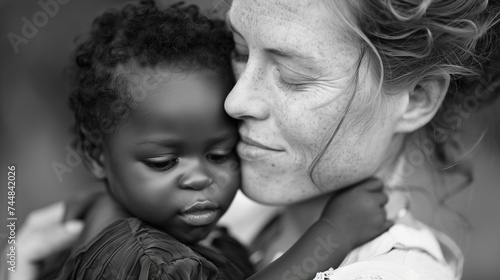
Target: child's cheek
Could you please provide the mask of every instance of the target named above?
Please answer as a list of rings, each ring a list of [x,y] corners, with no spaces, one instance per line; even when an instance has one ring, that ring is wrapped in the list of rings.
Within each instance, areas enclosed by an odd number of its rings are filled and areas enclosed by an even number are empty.
[[[227,208],[233,199],[236,193],[240,186],[241,181],[240,172],[240,167],[238,162],[235,160],[229,162],[224,165],[224,167],[218,170],[213,173],[214,177],[214,183],[211,187],[207,188],[207,194],[208,198],[217,201],[226,208]]]

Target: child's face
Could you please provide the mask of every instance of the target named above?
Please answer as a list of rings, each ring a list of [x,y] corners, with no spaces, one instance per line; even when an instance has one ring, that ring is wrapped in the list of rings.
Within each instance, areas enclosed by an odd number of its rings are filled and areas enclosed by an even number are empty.
[[[128,117],[104,143],[102,160],[111,193],[123,206],[135,216],[161,229],[184,242],[195,242],[206,236],[229,206],[239,186],[240,180],[238,160],[234,150],[238,137],[236,125],[223,109],[223,102],[231,86],[201,73],[174,73],[168,70],[157,70],[155,77],[161,72],[162,80],[151,86],[152,80],[145,71],[132,76],[139,83],[147,81],[147,92],[130,113]]]

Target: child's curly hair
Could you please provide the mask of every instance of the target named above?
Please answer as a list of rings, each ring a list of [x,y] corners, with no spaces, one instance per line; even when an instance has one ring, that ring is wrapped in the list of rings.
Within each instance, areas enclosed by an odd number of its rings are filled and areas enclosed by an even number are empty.
[[[222,83],[234,83],[230,60],[230,54],[234,45],[231,35],[226,28],[223,20],[210,19],[200,13],[199,8],[193,5],[185,6],[182,2],[160,10],[153,1],[141,1],[140,3],[128,4],[119,10],[113,9],[108,10],[94,20],[87,38],[77,46],[69,70],[71,85],[69,102],[75,118],[76,146],[81,152],[91,153],[104,137],[108,133],[127,115],[133,104],[129,82],[117,71],[120,66],[134,65],[146,69],[159,66],[181,72],[210,70],[217,74]]]

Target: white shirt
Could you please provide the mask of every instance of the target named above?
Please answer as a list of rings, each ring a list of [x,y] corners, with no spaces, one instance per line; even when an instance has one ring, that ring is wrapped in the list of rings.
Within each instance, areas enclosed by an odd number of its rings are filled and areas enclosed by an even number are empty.
[[[405,201],[404,195],[400,191],[389,194],[390,199],[386,209],[391,220],[395,220],[395,224],[389,230],[373,240],[351,251],[344,260],[338,269],[320,273],[316,276],[315,280],[325,279],[346,280],[455,280],[461,279],[464,258],[458,246],[446,235],[418,221],[406,210],[409,206]],[[399,175],[404,163],[401,159],[395,171],[390,178],[385,178],[386,185],[389,189],[401,184],[404,178]],[[321,277],[326,275],[330,275],[329,279]]]
[[[407,214],[385,233],[373,240],[361,246],[350,252],[338,269],[330,273],[331,277],[324,279],[359,280],[421,280],[425,279],[440,280],[451,280],[460,279],[462,273],[463,257],[457,245],[447,236],[430,228],[414,219],[411,214]],[[320,274],[314,279],[322,279]]]

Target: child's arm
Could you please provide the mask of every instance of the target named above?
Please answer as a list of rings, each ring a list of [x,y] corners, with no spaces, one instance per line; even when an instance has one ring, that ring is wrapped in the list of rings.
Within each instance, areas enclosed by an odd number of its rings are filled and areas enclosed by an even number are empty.
[[[320,219],[310,227],[302,237],[286,252],[278,259],[248,279],[270,280],[291,279],[313,279],[317,272],[325,271],[332,267],[337,268],[343,260],[352,249],[374,238],[389,228],[392,224],[386,220],[384,206],[387,201],[381,182],[374,180],[368,180],[361,184],[336,193],[328,203]]]

